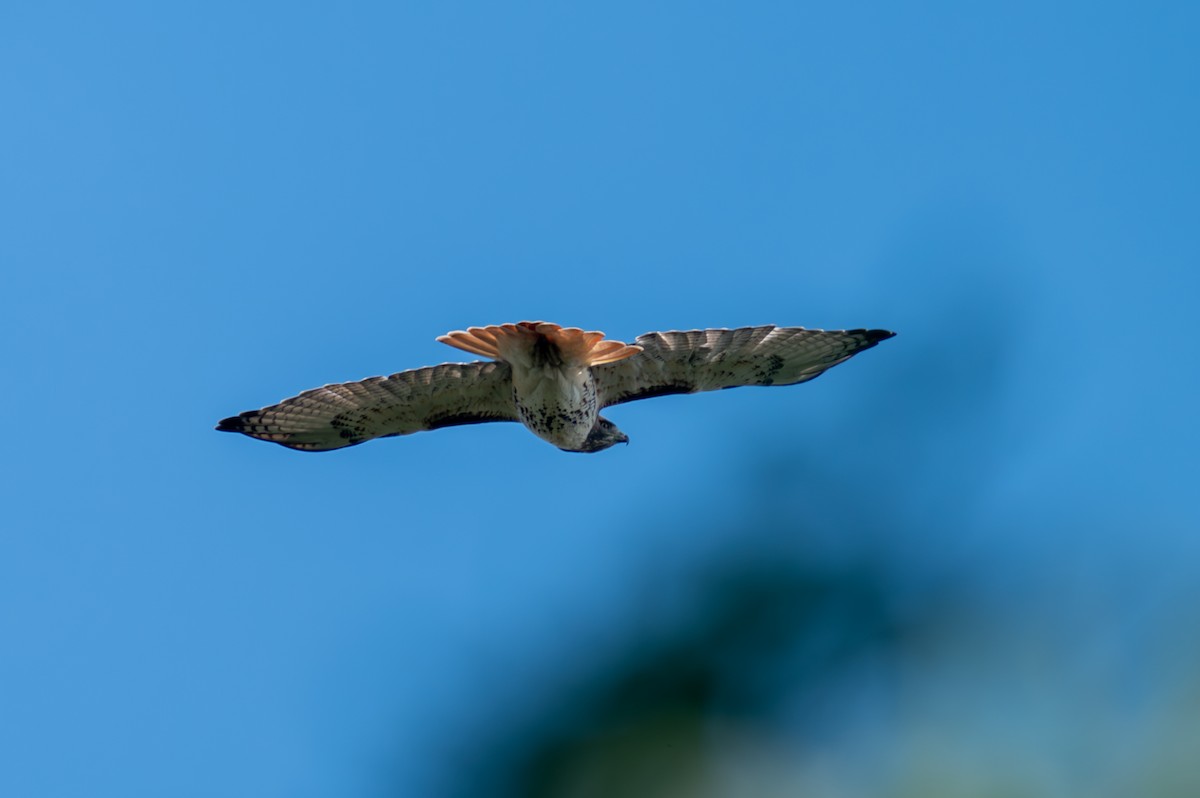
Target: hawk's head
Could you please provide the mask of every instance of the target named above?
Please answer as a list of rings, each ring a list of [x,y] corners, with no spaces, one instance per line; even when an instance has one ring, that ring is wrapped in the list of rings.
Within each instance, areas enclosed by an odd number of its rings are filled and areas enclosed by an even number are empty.
[[[579,449],[565,450],[583,453],[594,453],[609,448],[618,443],[624,443],[628,444],[629,440],[628,436],[622,432],[611,421],[599,416],[596,423]]]

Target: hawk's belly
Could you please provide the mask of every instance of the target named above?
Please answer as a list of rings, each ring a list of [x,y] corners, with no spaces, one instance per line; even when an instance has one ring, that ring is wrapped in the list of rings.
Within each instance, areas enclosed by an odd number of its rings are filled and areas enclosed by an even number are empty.
[[[588,368],[568,368],[528,369],[514,368],[513,381],[514,401],[520,419],[535,435],[562,449],[575,450],[581,448],[597,421],[598,407],[596,386]]]

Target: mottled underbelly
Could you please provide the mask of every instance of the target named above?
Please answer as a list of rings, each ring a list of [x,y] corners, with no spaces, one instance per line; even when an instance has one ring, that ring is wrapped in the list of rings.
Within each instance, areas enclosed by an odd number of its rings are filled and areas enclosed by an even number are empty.
[[[598,412],[597,396],[594,381],[584,372],[583,378],[569,374],[557,373],[535,380],[514,380],[514,399],[520,419],[535,435],[560,448],[573,450],[581,447],[596,423]]]

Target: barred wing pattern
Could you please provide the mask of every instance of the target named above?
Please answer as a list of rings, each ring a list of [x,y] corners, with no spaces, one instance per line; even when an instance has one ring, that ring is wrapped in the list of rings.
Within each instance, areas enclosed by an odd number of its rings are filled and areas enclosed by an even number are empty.
[[[450,363],[313,389],[260,410],[245,412],[219,422],[217,430],[241,433],[297,450],[324,451],[355,445],[375,438],[402,435],[449,426],[496,421],[518,421],[512,394],[510,366],[501,362]]]
[[[593,368],[602,407],[663,395],[704,391],[751,385],[789,385],[811,380],[830,368],[892,336],[893,332],[882,330],[823,331],[796,327],[789,328],[769,326],[646,333],[635,341],[644,351],[625,360]]]

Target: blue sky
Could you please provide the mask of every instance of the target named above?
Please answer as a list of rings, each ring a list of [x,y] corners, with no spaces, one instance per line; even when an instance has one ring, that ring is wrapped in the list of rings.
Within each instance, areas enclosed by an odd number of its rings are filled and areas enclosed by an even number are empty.
[[[1049,597],[1063,626],[1114,609],[1117,586],[1134,592],[1116,629],[1079,632],[1092,668],[1145,675],[1121,653],[1156,629],[1179,629],[1197,577],[1197,367],[1192,345],[1200,286],[1197,10],[1185,3],[836,4],[302,4],[44,2],[0,10],[0,338],[9,377],[0,590],[0,793],[11,795],[374,796],[388,773],[406,794],[421,794],[464,719],[486,711],[504,683],[518,691],[553,678],[562,656],[616,638],[654,585],[669,597],[728,542],[705,521],[740,518],[767,462],[806,466],[779,479],[777,500],[836,529],[842,514],[879,504],[914,519],[942,517],[948,503],[973,508],[953,530],[869,542],[913,567],[963,569],[1015,619],[1027,608],[1014,594]],[[211,431],[216,419],[316,386],[458,358],[433,338],[451,329],[531,318],[596,329],[626,340],[648,330],[755,324],[894,328],[900,335],[803,388],[664,398],[611,412],[633,443],[592,457],[563,455],[512,424],[456,428],[313,457]],[[821,503],[809,479],[860,477],[855,509]]]

